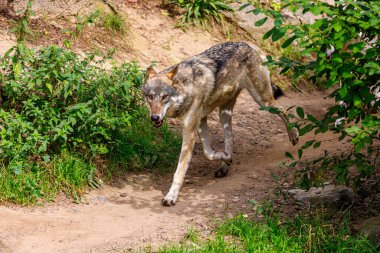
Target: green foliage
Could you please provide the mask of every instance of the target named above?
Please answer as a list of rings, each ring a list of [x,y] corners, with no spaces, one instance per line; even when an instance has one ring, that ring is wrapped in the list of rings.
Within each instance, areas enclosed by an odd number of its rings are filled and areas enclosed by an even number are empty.
[[[129,128],[119,132],[117,136],[114,138],[114,142],[109,152],[108,159],[111,162],[110,167],[117,167],[123,170],[135,171],[148,170],[154,172],[171,172],[176,165],[181,144],[181,140],[180,136],[170,129],[166,123],[158,130],[152,124],[149,118],[145,117],[144,118],[132,119],[132,123]],[[150,114],[145,111],[146,116]]]
[[[119,14],[107,13],[106,13],[103,18],[103,26],[108,29],[115,32],[119,32],[123,34],[124,34],[128,31],[127,30],[125,22],[125,18]]]
[[[229,12],[234,10],[230,6],[223,1],[211,0],[212,1],[204,0],[171,0],[170,3],[175,3],[181,8],[183,8],[185,12],[182,16],[181,24],[184,25],[190,23],[190,24],[207,26],[207,23],[211,20],[221,23],[224,17],[221,11],[227,11]]]
[[[76,18],[76,23],[74,31],[69,31],[69,33],[73,39],[78,38],[89,25],[96,25],[100,27],[103,27],[115,33],[116,32],[120,33],[124,36],[127,32],[127,30],[125,18],[121,14],[108,13],[101,11],[99,9],[85,16],[79,15]]]
[[[13,48],[1,59],[2,105],[0,112],[0,120],[4,125],[1,130],[0,135],[2,140],[0,147],[6,163],[13,159],[31,156],[43,156],[61,149],[76,148],[95,155],[107,153],[111,142],[117,130],[129,124],[131,117],[135,115],[139,104],[139,87],[142,82],[142,73],[136,63],[126,63],[118,67],[114,65],[109,71],[99,65],[103,63],[94,61],[95,55],[91,54],[81,59],[75,53],[55,46],[51,46],[32,53],[33,57],[21,59],[18,53],[12,54]]]
[[[265,39],[271,38],[273,42],[287,36],[287,40],[283,42],[282,47],[286,48],[296,43],[307,60],[303,62],[283,57],[276,59],[268,56],[269,65],[282,67],[281,74],[291,71],[294,79],[308,73],[312,73],[311,80],[324,83],[324,87],[331,90],[331,96],[337,101],[344,102],[330,107],[322,119],[318,120],[310,114],[305,116],[302,109],[297,108],[297,113],[301,118],[298,122],[301,136],[312,131],[316,134],[332,130],[340,135],[339,140],[351,139],[354,148],[340,157],[326,157],[322,159],[316,159],[306,166],[305,172],[316,169],[322,170],[333,169],[336,173],[336,181],[343,183],[348,183],[348,167],[355,166],[361,174],[354,181],[359,182],[361,178],[371,175],[375,168],[380,166],[376,158],[379,154],[380,150],[376,143],[379,139],[380,121],[379,115],[380,99],[375,94],[375,89],[379,87],[380,79],[380,64],[378,60],[380,56],[380,42],[378,38],[380,31],[380,1],[335,1],[334,5],[330,5],[322,1],[288,0],[282,2],[282,8],[286,8],[293,12],[301,11],[305,13],[309,12],[315,15],[320,15],[314,24],[292,24],[286,23],[282,13],[277,10],[257,8],[253,10],[254,15],[261,12],[274,19],[274,27],[264,35]],[[302,156],[304,149],[311,147],[318,148],[321,143],[314,140],[305,144],[298,152],[299,160]],[[329,57],[325,52],[332,47],[336,49]],[[337,120],[344,117],[340,124],[336,124]],[[258,21],[258,25],[264,24],[265,20]],[[306,185],[310,185],[310,182],[302,182]],[[302,178],[308,181],[308,176]]]
[[[330,224],[326,223],[323,219],[317,218],[312,219],[303,217],[296,218],[295,221],[287,221],[282,224],[278,218],[268,217],[265,222],[250,221],[242,216],[238,216],[223,223],[217,230],[213,239],[192,242],[190,247],[184,245],[164,248],[159,251],[163,253],[186,252],[268,252],[287,252],[291,253],[304,252],[366,252],[371,253],[377,252],[378,248],[364,238],[357,236],[351,236],[349,228],[345,223],[340,228],[335,228]]]
[[[123,163],[123,170],[151,168],[166,170],[173,168],[180,145],[179,137],[167,128],[155,129],[147,118],[148,113],[142,99],[140,88],[144,80],[145,73],[135,61],[118,65],[112,62],[109,55],[103,56],[92,53],[81,56],[69,50],[52,46],[35,51],[25,47],[22,39],[0,59],[0,201],[10,201],[25,204],[34,203],[40,199],[52,199],[58,191],[63,191],[77,200],[85,185],[97,186],[94,174],[95,168],[94,161],[105,159],[110,168],[101,168],[106,175],[114,167],[120,169],[119,163]],[[26,34],[27,26],[21,22],[18,27],[20,36]],[[27,21],[27,13],[21,18]]]
[[[93,12],[86,16],[82,16],[80,15],[76,16],[76,20],[77,20],[74,32],[72,34],[73,37],[77,37],[81,35],[84,29],[90,24],[94,24],[98,23],[102,13],[100,10],[95,10],[97,11]]]

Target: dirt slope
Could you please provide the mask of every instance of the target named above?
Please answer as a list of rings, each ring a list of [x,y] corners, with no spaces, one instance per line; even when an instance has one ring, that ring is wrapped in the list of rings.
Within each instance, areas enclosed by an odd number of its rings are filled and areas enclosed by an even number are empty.
[[[297,149],[291,146],[281,120],[275,116],[260,110],[245,91],[238,100],[233,119],[234,141],[234,162],[228,178],[216,179],[212,175],[220,164],[205,160],[199,141],[196,145],[186,184],[182,190],[177,204],[173,207],[163,207],[160,202],[170,185],[172,175],[160,178],[143,175],[131,175],[120,188],[105,186],[99,191],[91,191],[86,197],[89,204],[74,204],[66,200],[40,207],[24,207],[0,206],[0,252],[99,252],[118,251],[124,249],[138,249],[145,246],[156,246],[171,241],[178,242],[190,227],[195,227],[206,234],[211,230],[208,221],[213,218],[233,214],[240,210],[250,212],[247,200],[251,199],[262,200],[273,190],[276,185],[272,178],[274,173],[279,173],[278,166],[284,158],[284,151]],[[138,59],[144,65],[149,65],[152,60],[158,61],[160,67],[167,66],[198,53],[222,40],[198,29],[187,30],[173,29],[175,22],[170,18],[162,14],[160,9],[153,7],[148,10],[130,4],[123,7],[123,11],[127,13],[132,35],[133,53],[120,52],[115,56],[120,60]],[[291,94],[280,99],[280,103],[287,107],[297,104],[312,113],[322,114],[331,101],[323,100],[324,94],[317,93],[312,95]],[[213,146],[218,149],[222,149],[222,132],[215,113],[210,116]],[[0,55],[15,42],[13,37],[4,29],[0,27]],[[335,142],[326,142],[321,149],[336,149]],[[320,155],[317,153],[305,153],[310,157]],[[304,142],[308,137],[300,139]]]

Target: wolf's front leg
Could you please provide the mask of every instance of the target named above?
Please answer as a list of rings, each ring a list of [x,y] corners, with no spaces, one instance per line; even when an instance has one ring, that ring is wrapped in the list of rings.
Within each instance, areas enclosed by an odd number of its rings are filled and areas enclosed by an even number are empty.
[[[183,134],[183,138],[181,152],[178,165],[176,171],[174,175],[172,184],[170,189],[166,196],[163,198],[162,203],[165,206],[170,206],[175,204],[178,197],[179,191],[184,181],[185,176],[190,162],[195,141],[196,135],[196,130],[199,124],[199,119],[198,122],[191,122],[184,125]],[[198,117],[193,116],[196,118]]]

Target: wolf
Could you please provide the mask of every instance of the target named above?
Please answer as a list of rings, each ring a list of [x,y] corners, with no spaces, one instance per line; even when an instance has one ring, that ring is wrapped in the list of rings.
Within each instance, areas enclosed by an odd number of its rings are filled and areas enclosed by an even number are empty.
[[[277,108],[278,114],[284,123],[288,133],[289,138],[293,145],[297,144],[299,136],[297,129],[289,127],[289,119],[286,111],[276,103],[275,99],[283,93],[278,86],[272,85],[268,69],[263,64],[259,55],[254,49],[244,42],[228,42],[218,44],[199,54],[161,71],[157,73],[151,66],[147,70],[147,79],[141,89],[150,110],[150,117],[155,127],[160,127],[166,117],[178,118],[184,123],[182,132],[183,138],[179,160],[172,184],[167,194],[162,200],[163,206],[171,206],[175,204],[189,166],[196,137],[198,133],[202,143],[204,154],[208,160],[218,160],[222,162],[221,167],[215,173],[216,178],[227,175],[229,167],[232,161],[233,147],[232,124],[232,112],[238,96],[243,89],[247,89],[252,98],[261,106]],[[207,117],[215,108],[219,108],[219,119],[224,131],[224,151],[214,151],[211,146],[207,121]]]

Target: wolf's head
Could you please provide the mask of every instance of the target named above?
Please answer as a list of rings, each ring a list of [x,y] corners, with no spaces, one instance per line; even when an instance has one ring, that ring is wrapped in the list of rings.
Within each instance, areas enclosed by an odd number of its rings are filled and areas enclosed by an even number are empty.
[[[161,126],[166,115],[176,101],[177,96],[177,92],[173,85],[173,76],[177,73],[178,65],[169,72],[165,73],[157,73],[153,68],[149,67],[147,70],[147,81],[142,87],[142,91],[145,97],[145,99],[149,107],[151,120],[153,121],[155,127],[159,127]]]

